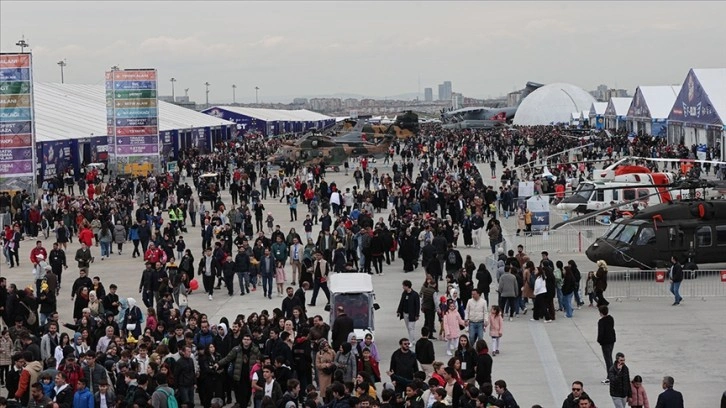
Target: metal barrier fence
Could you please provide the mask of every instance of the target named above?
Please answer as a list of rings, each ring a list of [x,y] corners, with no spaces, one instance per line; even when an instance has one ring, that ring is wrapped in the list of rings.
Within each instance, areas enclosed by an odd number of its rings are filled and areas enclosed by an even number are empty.
[[[671,285],[667,277],[668,270],[628,270],[624,271],[609,271],[608,276],[608,284],[604,296],[608,300],[633,299],[637,300],[650,297],[674,297],[670,290]],[[698,270],[694,271],[684,271],[684,279],[681,283],[679,290],[680,295],[685,299],[697,299],[704,300],[715,297],[726,297],[726,270]],[[580,287],[583,287],[584,277]]]
[[[516,249],[517,245],[523,245],[527,254],[537,254],[543,251],[547,251],[551,254],[560,253],[583,253],[593,242],[607,231],[607,227],[597,227],[595,228],[581,229],[569,228],[553,231],[547,231],[528,235],[522,232],[518,236],[515,234],[505,234],[504,237],[507,244],[505,249]]]

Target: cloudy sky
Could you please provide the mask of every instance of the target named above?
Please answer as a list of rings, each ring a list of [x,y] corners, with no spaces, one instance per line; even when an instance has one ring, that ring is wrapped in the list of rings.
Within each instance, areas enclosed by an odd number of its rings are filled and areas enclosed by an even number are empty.
[[[19,50],[15,43],[24,35],[34,54],[36,81],[60,82],[59,60],[66,59],[65,79],[70,83],[102,84],[104,71],[115,64],[123,68],[158,68],[162,93],[171,94],[170,78],[175,76],[177,96],[187,87],[191,98],[204,101],[204,82],[210,82],[210,102],[227,102],[232,100],[232,83],[237,85],[237,101],[254,101],[254,86],[259,86],[261,100],[286,102],[295,96],[350,94],[383,97],[417,92],[432,86],[451,79],[454,91],[475,97],[498,96],[522,87],[527,82],[570,82],[590,90],[602,83],[633,91],[637,85],[681,84],[689,68],[726,67],[726,2],[402,2],[310,2],[116,1],[42,2],[1,0],[0,5],[0,48],[4,53]]]

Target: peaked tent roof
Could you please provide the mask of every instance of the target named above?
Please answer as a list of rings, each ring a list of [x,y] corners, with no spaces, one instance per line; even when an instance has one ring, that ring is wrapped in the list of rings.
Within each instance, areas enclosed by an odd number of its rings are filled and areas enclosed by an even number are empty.
[[[611,97],[605,112],[605,116],[626,116],[629,108],[632,101],[632,97]]]
[[[41,83],[34,83],[34,95],[36,140],[40,142],[57,140],[78,139],[93,136],[107,136],[105,89],[104,85]],[[158,100],[159,116],[159,131],[233,125],[235,123],[207,115],[170,103]]]
[[[259,108],[253,108],[234,106],[215,106],[202,111],[207,115],[211,115],[215,109],[220,109],[243,115],[265,121],[279,121],[302,122],[307,121],[312,122],[329,120],[335,118],[304,109],[296,110],[282,110]]]
[[[669,121],[694,123],[703,125],[718,126],[726,125],[726,68],[715,68],[711,69],[690,69],[668,117]]]
[[[639,86],[636,91],[631,104],[628,110],[627,116],[633,118],[666,119],[680,91],[681,86]]]
[[[593,102],[590,108],[589,113],[589,114],[594,115],[604,115],[605,112],[608,105],[608,103],[606,102]]]

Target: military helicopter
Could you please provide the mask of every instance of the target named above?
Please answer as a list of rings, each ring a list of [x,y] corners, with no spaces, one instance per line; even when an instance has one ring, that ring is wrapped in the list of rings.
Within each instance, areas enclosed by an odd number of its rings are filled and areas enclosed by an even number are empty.
[[[634,214],[627,214],[631,218],[622,218],[613,222],[609,230],[588,247],[586,254],[591,261],[604,260],[608,265],[646,269],[665,266],[669,263],[671,256],[675,255],[681,259],[687,258],[697,263],[715,263],[726,262],[726,200],[681,199],[669,201],[648,207]],[[704,180],[682,180],[668,187],[675,190],[690,190],[690,197],[697,197],[696,191],[715,187],[715,184]],[[629,205],[644,198],[643,197],[616,204],[596,212],[573,218],[555,225],[553,231],[565,225],[593,217],[603,213]],[[652,194],[662,194],[661,190]]]
[[[339,165],[345,162],[348,158],[364,156],[369,157],[381,157],[389,152],[394,136],[389,134],[385,138],[374,141],[365,140],[365,134],[361,132],[357,133],[351,132],[343,136],[335,137],[320,135],[307,135],[296,141],[281,145],[278,149],[267,161],[272,164],[279,164],[287,160],[300,161],[306,164],[315,164],[324,163],[328,165]]]

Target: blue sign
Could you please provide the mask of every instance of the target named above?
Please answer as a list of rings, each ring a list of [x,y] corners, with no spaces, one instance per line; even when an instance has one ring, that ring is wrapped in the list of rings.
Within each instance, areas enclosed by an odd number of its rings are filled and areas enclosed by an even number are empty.
[[[156,81],[115,81],[114,85],[115,89],[120,90],[149,90],[156,89]]]
[[[4,68],[0,70],[0,80],[5,81],[30,81],[30,72],[29,68]]]
[[[24,122],[26,121],[30,121],[32,117],[30,108],[0,108],[0,118],[3,122],[18,121]]]
[[[31,133],[32,129],[32,122],[28,121],[18,121],[14,122],[4,122],[0,123],[0,135],[11,135],[20,134]]]

